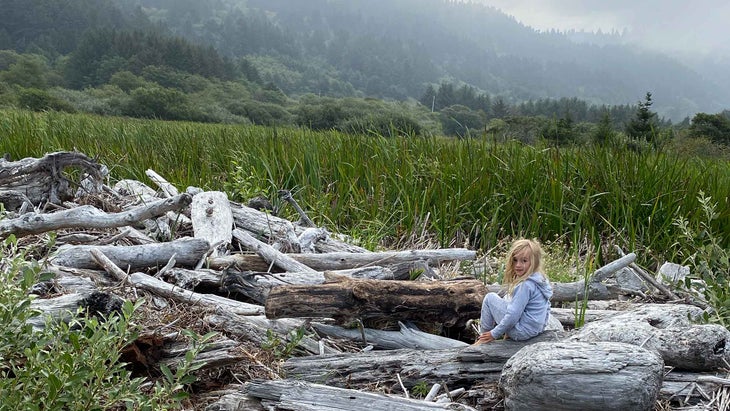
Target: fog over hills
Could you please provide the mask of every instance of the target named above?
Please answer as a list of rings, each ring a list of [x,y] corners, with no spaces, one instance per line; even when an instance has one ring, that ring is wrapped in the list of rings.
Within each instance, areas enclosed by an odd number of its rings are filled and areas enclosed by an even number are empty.
[[[582,41],[574,34],[530,27],[497,9],[484,4],[435,0],[208,0],[204,2],[161,0],[138,0],[150,17],[169,26],[174,33],[214,46],[225,54],[236,56],[249,55],[263,74],[288,93],[299,94],[307,92],[337,95],[352,93],[380,98],[419,98],[427,86],[446,80],[466,83],[512,102],[544,98],[576,97],[597,104],[635,104],[648,91],[653,92],[656,109],[660,115],[678,121],[699,111],[717,112],[730,106],[730,88],[717,65],[701,70],[670,54],[638,45],[624,36],[633,35],[622,29],[609,36],[584,32]],[[319,81],[303,84],[297,80],[298,72],[320,70]],[[256,38],[242,37],[244,27],[250,28],[257,23]],[[553,11],[570,19],[569,10],[557,8]],[[594,14],[585,13],[586,19],[603,11],[597,2]],[[722,62],[705,53],[702,61]],[[563,2],[579,8],[581,2]]]

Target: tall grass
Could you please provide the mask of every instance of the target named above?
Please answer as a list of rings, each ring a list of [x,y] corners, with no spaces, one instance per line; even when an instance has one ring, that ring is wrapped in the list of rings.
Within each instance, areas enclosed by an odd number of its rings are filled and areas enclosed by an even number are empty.
[[[296,129],[166,122],[62,114],[0,111],[0,149],[16,158],[42,155],[48,151],[78,149],[112,167],[112,177],[145,179],[144,170],[151,167],[182,189],[189,185],[226,191],[239,201],[260,193],[274,198],[277,189],[289,189],[316,223],[357,236],[369,246],[397,244],[400,239],[418,233],[430,234],[443,246],[464,245],[487,250],[508,236],[535,236],[546,242],[589,243],[600,253],[616,244],[629,251],[638,251],[645,263],[674,258],[684,245],[675,222],[680,216],[692,222],[703,217],[698,199],[702,192],[717,204],[718,218],[711,222],[723,245],[728,247],[730,227],[730,165],[727,161],[684,158],[671,153],[599,147],[554,148],[529,146],[516,142],[496,143],[488,139],[463,139],[361,136]]]

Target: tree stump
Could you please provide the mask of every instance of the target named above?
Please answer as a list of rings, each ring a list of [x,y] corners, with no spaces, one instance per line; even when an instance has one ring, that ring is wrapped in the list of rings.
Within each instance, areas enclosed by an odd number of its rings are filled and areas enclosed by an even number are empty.
[[[624,343],[604,342],[589,343],[573,342],[540,342],[523,348],[507,361],[501,374],[500,383],[505,395],[505,410],[579,410],[584,411],[597,410],[652,410],[662,385],[663,369],[663,359],[655,352]]]

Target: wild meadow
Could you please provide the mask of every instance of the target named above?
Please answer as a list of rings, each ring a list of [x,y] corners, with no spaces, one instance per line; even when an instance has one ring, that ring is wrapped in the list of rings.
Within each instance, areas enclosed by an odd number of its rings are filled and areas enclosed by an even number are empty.
[[[587,145],[561,148],[528,145],[514,141],[496,142],[490,136],[462,139],[435,137],[383,137],[375,135],[349,135],[338,132],[313,132],[305,129],[168,122],[52,112],[38,113],[10,110],[0,111],[0,150],[15,159],[61,150],[78,150],[109,166],[111,183],[129,177],[150,183],[144,173],[147,168],[155,170],[183,191],[187,186],[226,191],[233,200],[244,202],[254,196],[264,195],[278,207],[277,190],[287,189],[317,224],[351,236],[369,248],[402,246],[421,238],[441,247],[462,246],[487,251],[516,236],[536,237],[575,255],[590,251],[599,263],[615,258],[614,246],[638,253],[641,264],[653,268],[667,260],[682,263],[711,235],[724,250],[730,245],[730,161],[689,157],[666,151],[628,149],[624,147]],[[689,227],[695,235],[684,235]],[[281,207],[284,214],[294,211]]]

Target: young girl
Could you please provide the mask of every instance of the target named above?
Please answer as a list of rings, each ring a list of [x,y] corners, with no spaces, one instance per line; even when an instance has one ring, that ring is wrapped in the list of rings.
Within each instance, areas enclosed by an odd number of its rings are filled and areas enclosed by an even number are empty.
[[[488,343],[505,335],[514,340],[526,340],[540,334],[546,327],[550,312],[550,299],[552,295],[552,289],[546,275],[543,273],[542,258],[543,253],[539,243],[533,240],[522,239],[514,242],[507,255],[506,267],[504,277],[503,284],[507,286],[507,294],[504,299],[495,293],[488,293],[484,298],[481,311],[480,334],[477,339],[476,344]]]

